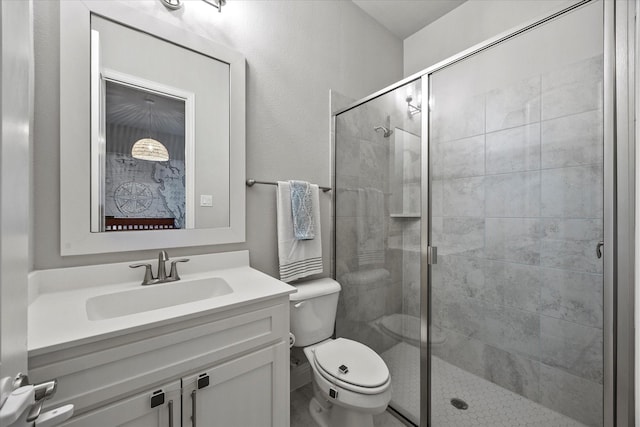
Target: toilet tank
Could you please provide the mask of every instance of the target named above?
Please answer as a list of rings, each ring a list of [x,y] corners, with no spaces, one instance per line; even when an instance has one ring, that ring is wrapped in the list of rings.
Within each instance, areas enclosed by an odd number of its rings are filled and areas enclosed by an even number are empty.
[[[339,283],[329,278],[313,280],[294,285],[298,291],[290,295],[290,328],[295,337],[295,347],[304,347],[330,338],[333,334],[339,294],[341,288]]]

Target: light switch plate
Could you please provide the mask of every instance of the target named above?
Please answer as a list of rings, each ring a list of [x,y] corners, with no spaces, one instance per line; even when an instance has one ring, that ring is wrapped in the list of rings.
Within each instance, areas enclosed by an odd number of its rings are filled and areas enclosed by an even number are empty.
[[[200,198],[200,206],[203,207],[212,207],[213,205],[213,196],[211,195],[201,195]]]

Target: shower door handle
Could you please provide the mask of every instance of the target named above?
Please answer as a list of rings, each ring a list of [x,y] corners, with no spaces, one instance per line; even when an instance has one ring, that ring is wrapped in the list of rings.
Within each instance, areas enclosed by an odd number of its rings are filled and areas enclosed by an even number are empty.
[[[427,264],[432,265],[437,264],[437,247],[433,246],[428,246],[427,249]]]
[[[598,259],[602,258],[602,247],[604,246],[604,242],[603,241],[599,241],[597,244],[596,249],[596,254]]]

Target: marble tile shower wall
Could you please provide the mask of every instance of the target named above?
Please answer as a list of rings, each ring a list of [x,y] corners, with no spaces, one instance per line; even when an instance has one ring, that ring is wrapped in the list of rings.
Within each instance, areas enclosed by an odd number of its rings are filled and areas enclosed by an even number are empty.
[[[603,360],[603,267],[595,252],[597,242],[602,239],[603,217],[603,168],[602,55],[458,102],[455,113],[434,109],[432,118],[433,198],[433,237],[440,256],[433,272],[433,322],[445,333],[446,341],[433,347],[435,355],[537,402],[591,426],[602,426]]]
[[[400,311],[402,304],[402,250],[394,244],[403,233],[397,223],[390,221],[389,208],[390,186],[389,182],[390,142],[381,132],[374,131],[374,127],[380,125],[391,127],[390,99],[380,98],[336,116],[336,123],[336,277],[342,286],[342,292],[339,300],[336,324],[336,335],[355,339],[381,352],[396,344],[392,338],[380,333],[374,322],[384,315]]]
[[[391,200],[392,212],[403,215],[390,218],[393,230],[398,230],[393,234],[396,241],[389,244],[400,249],[399,260],[402,266],[402,306],[401,313],[409,316],[420,317],[420,233],[421,189],[421,139],[422,117],[420,113],[410,113],[405,94],[408,92],[413,94],[413,105],[421,105],[421,81],[417,80],[397,90],[395,103],[391,112],[391,122],[395,127],[394,142],[396,148],[395,152],[400,158],[391,159],[395,164],[390,166],[401,170],[394,170],[395,176],[391,176],[391,184],[396,186],[391,188],[392,196],[397,196],[396,200]],[[410,329],[413,325],[410,321],[407,325]],[[401,144],[400,153],[397,144]]]
[[[391,219],[397,222],[402,231],[401,240],[403,273],[403,302],[402,313],[409,316],[420,317],[420,239],[421,224],[420,220],[421,204],[421,138],[413,135],[419,135],[421,131],[417,130],[411,135],[405,136],[404,152],[402,162],[403,175],[401,180],[402,192],[402,211],[407,217]],[[416,116],[413,121],[420,122],[420,117]]]

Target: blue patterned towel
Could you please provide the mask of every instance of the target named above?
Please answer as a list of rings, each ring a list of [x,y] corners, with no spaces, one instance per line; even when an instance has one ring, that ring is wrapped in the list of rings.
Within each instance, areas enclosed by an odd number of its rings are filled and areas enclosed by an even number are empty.
[[[314,224],[312,196],[310,183],[303,181],[290,180],[291,203],[293,220],[294,237],[298,240],[311,240],[315,238],[315,229]]]
[[[277,230],[280,279],[285,282],[289,283],[294,280],[315,274],[323,273],[323,260],[322,251],[319,194],[318,185],[310,184],[312,201],[314,206],[313,213],[314,228],[316,236],[311,240],[297,240],[294,234],[290,183],[279,181],[276,194],[277,202]]]

